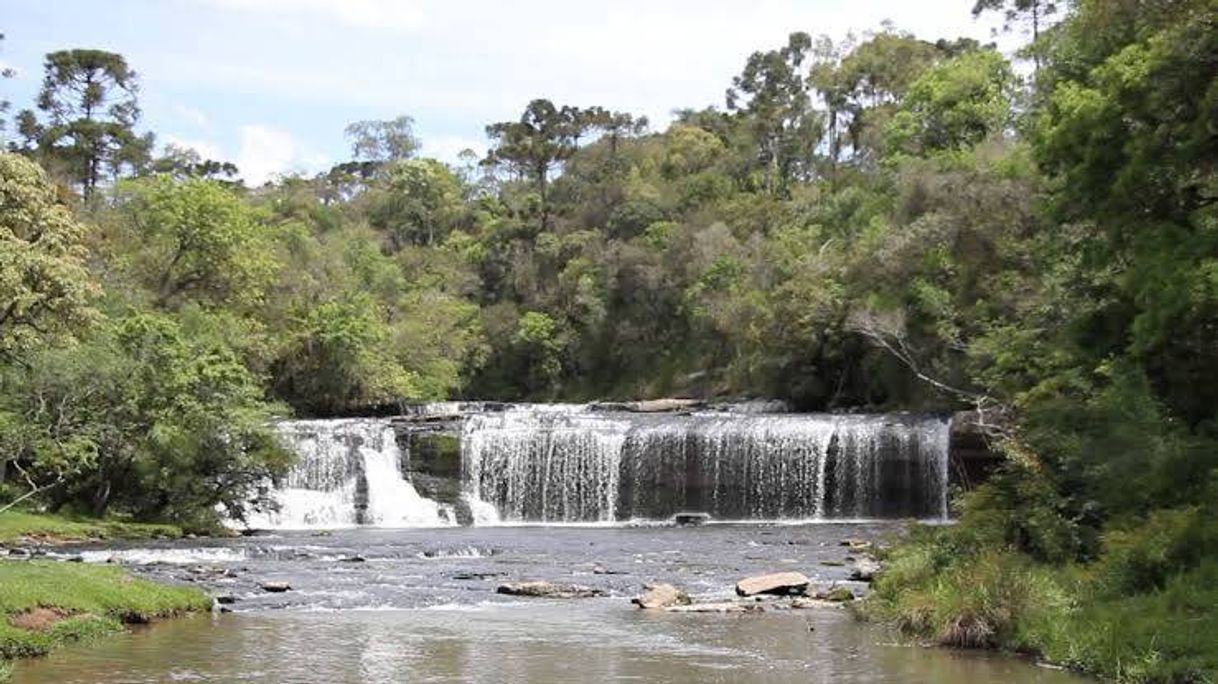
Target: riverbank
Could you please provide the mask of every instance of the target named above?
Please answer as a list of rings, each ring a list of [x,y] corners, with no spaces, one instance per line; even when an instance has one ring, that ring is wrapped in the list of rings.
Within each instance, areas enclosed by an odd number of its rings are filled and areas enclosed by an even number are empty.
[[[1181,572],[1165,572],[1173,566],[1164,520],[1151,520],[1149,534],[1109,539],[1109,550],[1098,560],[1088,565],[1047,563],[970,537],[977,531],[966,526],[918,531],[892,549],[870,595],[861,607],[865,617],[889,623],[908,635],[932,645],[1011,652],[1029,655],[1079,672],[1111,680],[1141,684],[1189,684],[1215,681],[1218,669],[1218,564],[1209,559]]]
[[[204,592],[194,588],[166,585],[134,577],[120,567],[51,561],[0,560],[0,640],[0,677],[10,670],[7,660],[44,655],[65,643],[91,639],[123,631],[124,625],[145,623],[190,612],[208,610],[212,602]]]
[[[144,523],[110,519],[82,519],[17,511],[0,512],[0,545],[8,545],[32,543],[53,545],[71,542],[119,539],[144,539],[165,538],[174,539],[183,537],[183,529],[177,525]]]

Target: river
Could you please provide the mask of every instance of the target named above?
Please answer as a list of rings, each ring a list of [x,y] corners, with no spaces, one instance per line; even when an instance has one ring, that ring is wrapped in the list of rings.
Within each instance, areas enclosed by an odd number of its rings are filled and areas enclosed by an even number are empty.
[[[683,587],[702,601],[732,596],[734,581],[751,574],[781,570],[803,571],[818,586],[841,584],[863,594],[866,586],[847,581],[845,538],[875,539],[899,531],[899,523],[719,524],[682,528],[656,525],[512,526],[431,529],[351,529],[328,532],[289,532],[222,540],[207,539],[75,549],[88,562],[120,562],[144,577],[198,585],[215,596],[233,600],[230,612],[162,622],[127,636],[65,648],[49,658],[18,663],[14,682],[35,684],[182,682],[559,682],[588,681],[705,682],[903,682],[1051,684],[1082,681],[1072,675],[1001,655],[924,648],[908,644],[880,627],[860,623],[845,609],[778,610],[733,614],[677,614],[639,610],[628,602],[646,582],[667,581]],[[606,597],[568,600],[524,599],[495,593],[500,582],[526,579],[574,582],[605,590]],[[290,583],[291,591],[270,594],[260,585],[274,581]]]

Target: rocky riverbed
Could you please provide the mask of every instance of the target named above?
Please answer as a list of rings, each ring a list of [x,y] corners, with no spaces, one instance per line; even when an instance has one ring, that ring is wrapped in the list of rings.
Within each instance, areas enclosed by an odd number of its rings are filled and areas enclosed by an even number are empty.
[[[263,681],[601,681],[625,676],[657,681],[824,681],[847,682],[948,681],[1059,682],[1072,681],[1022,663],[910,649],[834,607],[867,591],[867,582],[856,579],[867,543],[899,529],[893,522],[810,525],[706,525],[698,527],[514,527],[425,530],[356,529],[323,533],[302,532],[229,539],[203,539],[51,550],[50,554],[93,563],[120,563],[149,578],[199,586],[217,599],[213,619],[167,623],[116,643],[76,647],[45,661],[19,664],[18,681],[68,683],[93,681],[152,682],[179,679]],[[665,584],[674,595],[646,609],[636,605]],[[960,680],[927,673],[959,669]]]

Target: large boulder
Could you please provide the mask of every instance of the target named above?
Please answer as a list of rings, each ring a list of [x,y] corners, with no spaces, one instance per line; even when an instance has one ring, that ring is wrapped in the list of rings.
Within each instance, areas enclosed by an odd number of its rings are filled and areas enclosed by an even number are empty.
[[[764,575],[755,576],[743,579],[736,584],[735,591],[740,596],[751,596],[759,594],[798,595],[806,594],[810,581],[804,574],[796,572],[781,572]]]
[[[690,597],[686,593],[667,583],[649,586],[643,596],[632,599],[633,603],[644,609],[665,608],[678,605],[687,605],[691,603]]]
[[[500,594],[529,597],[546,598],[584,598],[602,596],[606,593],[600,589],[574,584],[559,583],[546,581],[527,581],[525,582],[510,582],[502,584],[497,587],[496,592]]]

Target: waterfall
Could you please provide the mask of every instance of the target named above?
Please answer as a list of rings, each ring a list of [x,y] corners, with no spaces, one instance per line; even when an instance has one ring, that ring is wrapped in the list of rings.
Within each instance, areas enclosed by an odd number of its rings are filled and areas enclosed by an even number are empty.
[[[396,442],[394,430],[387,419],[344,419],[288,421],[277,424],[281,439],[296,454],[296,461],[282,484],[271,493],[279,509],[252,516],[248,522],[251,527],[292,529],[345,527],[363,524],[388,527],[425,527],[453,525],[451,513],[438,503],[421,496],[399,471],[403,455]]]
[[[770,412],[783,407],[758,403],[676,413],[634,413],[617,405],[522,405],[447,403],[418,407],[397,418],[285,421],[278,425],[279,434],[298,459],[283,482],[270,493],[280,509],[250,519],[251,527],[314,528],[357,526],[409,527],[526,522],[612,522],[640,519],[662,520],[682,511],[706,512],[718,520],[828,520],[894,518],[947,518],[949,424],[942,418],[907,415],[837,415]]]
[[[947,456],[949,429],[945,419],[898,415],[849,416],[763,413],[744,411],[702,412],[686,415],[601,413],[584,406],[558,405],[543,408],[524,406],[466,417],[462,429],[461,446],[466,492],[477,500],[494,506],[503,521],[584,522],[666,518],[682,510],[702,511],[726,520],[771,519],[819,520],[907,517],[947,518]]]

